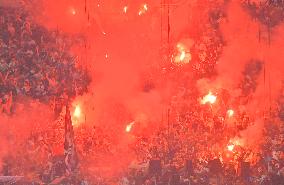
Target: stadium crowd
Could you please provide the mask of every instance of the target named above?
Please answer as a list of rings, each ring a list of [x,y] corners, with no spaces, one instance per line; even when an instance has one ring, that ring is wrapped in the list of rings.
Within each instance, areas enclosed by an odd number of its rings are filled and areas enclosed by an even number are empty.
[[[1,29],[0,38],[0,98],[1,112],[11,113],[13,104],[12,102],[24,96],[39,100],[46,103],[64,96],[73,97],[86,91],[87,86],[90,80],[86,71],[76,68],[76,58],[68,52],[73,43],[71,42],[79,42],[81,38],[76,39],[68,37],[56,31],[50,31],[36,23],[26,11],[14,8],[0,7],[0,25]]]
[[[68,52],[72,44],[71,39],[56,31],[49,31],[33,22],[30,17],[23,11],[0,7],[0,27],[5,29],[1,29],[0,44],[0,89],[1,111],[9,114],[13,113],[13,102],[21,99],[21,97],[26,96],[48,103],[54,101],[59,107],[54,106],[58,115],[56,121],[47,124],[49,129],[43,130],[35,130],[26,141],[20,144],[16,152],[3,159],[1,175],[7,176],[18,175],[23,175],[27,180],[26,184],[68,184],[81,185],[92,184],[151,185],[164,184],[177,185],[181,184],[196,185],[218,184],[231,185],[247,184],[264,185],[282,185],[284,181],[284,120],[280,110],[271,110],[263,116],[262,138],[252,145],[248,145],[247,141],[243,141],[243,133],[259,124],[257,118],[252,117],[239,106],[234,106],[234,112],[228,112],[228,107],[232,101],[223,88],[218,94],[218,101],[215,106],[208,104],[200,104],[200,94],[191,89],[183,88],[178,89],[169,109],[170,118],[157,129],[151,136],[140,134],[135,135],[135,141],[129,145],[129,150],[136,155],[136,167],[130,166],[117,176],[107,178],[102,175],[86,171],[83,161],[91,157],[97,161],[105,154],[116,155],[119,147],[113,139],[111,129],[103,127],[83,127],[74,130],[74,141],[79,164],[70,174],[66,169],[69,163],[63,153],[65,132],[64,132],[65,114],[61,100],[83,93],[86,89],[89,82],[88,75],[82,70],[75,67],[76,60]],[[208,42],[204,47],[196,47],[196,53],[200,53],[198,48],[208,55],[199,57],[203,70],[202,74],[213,73],[211,69],[219,55],[221,46],[221,40],[216,31],[207,32],[211,37],[217,39],[210,42],[204,37]],[[262,61],[253,61],[246,68],[243,80],[240,86],[242,94],[238,101],[245,103],[248,96],[255,91],[256,81],[262,67]],[[219,13],[212,21],[210,26],[216,26],[216,21],[223,15]],[[283,106],[283,98],[279,98],[279,106]],[[203,39],[199,39],[202,44],[206,43]]]

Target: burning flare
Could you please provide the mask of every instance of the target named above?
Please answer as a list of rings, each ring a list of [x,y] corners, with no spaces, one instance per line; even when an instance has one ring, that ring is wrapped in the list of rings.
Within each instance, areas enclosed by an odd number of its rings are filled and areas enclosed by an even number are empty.
[[[233,151],[235,146],[234,144],[231,144],[227,146],[227,148],[229,151]]]
[[[84,121],[82,120],[84,120],[81,106],[79,104],[75,104],[73,112],[71,115],[73,116],[71,116],[72,118],[72,122],[73,126],[77,126],[81,123]]]
[[[134,121],[130,123],[126,126],[125,131],[129,133],[132,129],[133,125],[134,125],[135,121]]]
[[[234,110],[230,109],[227,111],[227,113],[228,117],[232,117],[234,114]]]
[[[189,50],[184,44],[180,43],[178,43],[176,47],[176,53],[173,57],[173,61],[174,63],[179,65],[186,64],[190,62],[192,57]]]
[[[186,51],[182,51],[180,55],[180,61],[183,61],[184,60],[186,55],[185,52]]]
[[[128,9],[128,6],[124,6],[123,11],[125,13],[127,13]]]
[[[146,12],[148,9],[148,8],[147,4],[144,4],[143,7]]]
[[[139,10],[138,15],[141,16],[141,15],[146,13],[148,9],[148,5],[147,4],[143,4],[143,5]]]
[[[80,118],[81,116],[81,109],[79,105],[78,104],[75,108],[73,115],[75,118]]]
[[[216,101],[217,97],[216,96],[211,93],[213,92],[209,92],[208,94],[201,99],[201,104],[206,104],[207,103],[214,104]]]

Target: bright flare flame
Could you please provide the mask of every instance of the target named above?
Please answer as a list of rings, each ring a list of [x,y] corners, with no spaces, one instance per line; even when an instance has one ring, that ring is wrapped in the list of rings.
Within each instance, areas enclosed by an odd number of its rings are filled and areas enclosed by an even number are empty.
[[[232,117],[234,114],[234,110],[230,109],[227,111],[227,113],[228,117]]]
[[[74,108],[71,118],[72,116],[72,125],[75,126],[79,126],[80,123],[82,123],[84,118],[83,117],[81,106],[79,104],[75,104],[74,107]]]
[[[73,115],[75,118],[80,118],[81,116],[81,109],[79,105],[78,104],[75,108]]]
[[[147,12],[148,10],[148,5],[146,4],[144,4],[140,9],[138,13],[139,16]]]
[[[191,61],[192,57],[189,50],[184,44],[180,43],[178,43],[176,47],[176,52],[178,52],[174,55],[173,60],[173,62],[176,64],[180,64],[178,65],[189,63]]]
[[[202,104],[210,103],[211,104],[215,103],[217,98],[216,96],[211,93],[213,92],[209,92],[207,95],[202,98],[201,103]]]
[[[229,151],[233,151],[235,146],[234,144],[231,144],[227,146],[227,148]]]
[[[128,9],[128,7],[126,5],[123,9],[123,12],[126,13],[127,13]]]
[[[143,7],[146,12],[148,9],[148,8],[147,4],[144,4]]]
[[[184,50],[183,52],[182,50],[180,57],[180,61],[183,61],[185,58],[186,55]]]
[[[126,127],[125,131],[129,133],[132,129],[133,126],[135,122],[134,120],[133,122],[129,123]]]

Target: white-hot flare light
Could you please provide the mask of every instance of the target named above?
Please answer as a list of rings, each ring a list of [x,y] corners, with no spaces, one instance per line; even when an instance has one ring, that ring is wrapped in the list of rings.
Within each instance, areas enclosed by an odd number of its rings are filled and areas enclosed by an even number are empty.
[[[148,10],[148,5],[147,4],[143,4],[143,5],[139,10],[138,15],[141,16],[141,15],[146,13]]]
[[[185,51],[181,51],[180,57],[180,61],[183,61],[185,59],[185,55],[186,57]]]
[[[208,94],[201,99],[201,104],[206,104],[207,103],[214,104],[216,102],[217,98],[216,96],[211,93],[213,92],[209,92]]]
[[[76,104],[74,108],[72,115],[71,113],[72,117],[71,115],[72,119],[72,124],[73,126],[77,126],[81,123],[83,118],[82,117],[82,110],[79,104]]]
[[[147,4],[144,4],[143,7],[146,12],[148,9],[148,8]]]
[[[130,123],[126,126],[125,130],[126,132],[130,132],[131,131],[133,126],[135,122],[136,121],[134,121]]]
[[[178,43],[176,47],[176,52],[177,52],[173,57],[173,62],[176,64],[181,65],[189,63],[191,61],[191,57],[192,57],[190,52],[188,48],[183,44],[182,43]]]
[[[124,6],[123,11],[125,13],[127,13],[128,9],[128,7],[126,6]]]
[[[230,109],[227,111],[227,113],[228,117],[232,117],[234,114],[234,110]]]
[[[233,151],[235,146],[234,144],[231,144],[227,146],[227,148],[229,151]]]
[[[79,105],[76,105],[73,115],[75,118],[80,118],[81,116],[81,109]]]

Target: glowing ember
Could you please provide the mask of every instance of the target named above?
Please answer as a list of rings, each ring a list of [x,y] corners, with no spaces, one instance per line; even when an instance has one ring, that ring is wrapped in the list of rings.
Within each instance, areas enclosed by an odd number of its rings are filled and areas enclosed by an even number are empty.
[[[234,111],[231,109],[230,108],[227,112],[228,117],[232,117],[234,115]]]
[[[235,146],[236,145],[231,144],[227,146],[227,148],[229,151],[233,151]]]
[[[75,110],[73,114],[74,117],[76,118],[80,118],[81,114],[81,109],[79,105],[78,104],[75,108]]]
[[[134,120],[133,122],[129,123],[126,127],[125,131],[128,132],[130,132],[131,131],[133,126],[135,122]]]
[[[76,10],[73,8],[71,8],[71,13],[72,15],[76,15]]]
[[[202,98],[201,103],[202,104],[210,103],[211,104],[215,103],[217,98],[216,96],[211,93],[213,92],[209,92],[207,95]]]

